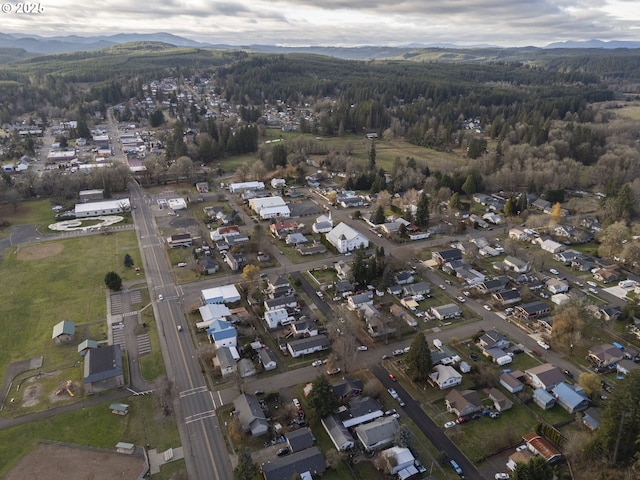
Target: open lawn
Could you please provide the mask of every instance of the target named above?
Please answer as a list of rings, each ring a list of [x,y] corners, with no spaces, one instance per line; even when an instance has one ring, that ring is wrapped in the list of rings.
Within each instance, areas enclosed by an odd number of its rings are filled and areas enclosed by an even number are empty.
[[[29,201],[20,202],[15,209],[11,205],[4,203],[0,205],[0,224],[6,222],[8,226],[0,229],[0,236],[6,237],[9,233],[11,228],[18,225],[32,225],[42,232],[47,230],[48,225],[55,222],[55,214],[51,208],[55,205],[47,201],[37,200]]]
[[[0,379],[4,377],[6,366],[11,362],[43,354],[45,369],[49,371],[69,366],[77,361],[75,343],[70,346],[55,346],[51,338],[53,326],[63,320],[71,320],[77,324],[78,338],[84,334],[98,335],[97,341],[106,338],[106,323],[103,330],[94,322],[106,318],[106,289],[103,276],[109,271],[116,271],[125,282],[142,278],[134,269],[126,269],[123,264],[124,255],[128,253],[133,257],[135,265],[141,265],[135,232],[124,231],[107,235],[97,235],[59,240],[26,246],[13,251],[6,251],[1,264],[4,280],[0,295],[0,325],[5,341],[0,352]]]
[[[148,443],[159,450],[179,446],[180,442],[174,418],[164,416],[160,407],[151,396],[126,398],[122,401],[130,405],[130,413],[124,417],[112,414],[108,407],[109,403],[85,407],[76,411],[61,414],[51,418],[0,431],[0,477],[4,477],[17,463],[20,458],[37,448],[39,440],[43,439],[113,449],[117,442],[122,441],[144,446]]]

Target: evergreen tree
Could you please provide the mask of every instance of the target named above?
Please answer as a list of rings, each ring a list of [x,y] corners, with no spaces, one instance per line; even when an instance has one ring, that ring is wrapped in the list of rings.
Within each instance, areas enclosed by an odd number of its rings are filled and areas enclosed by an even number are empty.
[[[423,191],[419,199],[416,212],[415,218],[415,222],[417,226],[423,227],[427,225],[429,221],[429,199],[425,191]]]
[[[449,208],[451,209],[460,210],[462,207],[458,191],[452,194],[452,195],[449,202]]]
[[[333,413],[338,406],[338,402],[336,398],[333,394],[332,386],[330,384],[326,376],[322,375],[314,380],[312,389],[307,398],[310,405],[319,419],[321,419]]]
[[[110,290],[117,291],[121,290],[122,284],[122,280],[120,276],[115,272],[108,272],[105,276],[105,284]]]
[[[259,472],[257,464],[253,460],[251,456],[251,450],[245,446],[241,446],[238,452],[238,465],[234,468],[233,473],[234,480],[255,480]]]
[[[471,195],[477,192],[477,188],[478,188],[474,175],[470,174],[466,177],[466,178],[464,183],[461,188],[463,192],[464,192],[468,195]]]
[[[408,372],[414,381],[426,381],[431,372],[432,366],[431,352],[429,346],[423,333],[419,332],[414,338],[411,344],[411,347],[406,357],[406,363],[408,366]]]
[[[133,259],[127,252],[124,257],[124,265],[126,268],[130,268],[133,267],[134,263]]]
[[[394,445],[398,447],[403,448],[413,449],[415,442],[415,438],[411,430],[408,425],[403,423],[394,434]]]
[[[379,206],[376,211],[375,215],[374,222],[376,225],[380,225],[385,223],[385,219],[384,208],[381,206]]]
[[[517,463],[516,468],[509,477],[515,480],[551,480],[554,478],[553,469],[542,455],[532,458],[528,463]]]

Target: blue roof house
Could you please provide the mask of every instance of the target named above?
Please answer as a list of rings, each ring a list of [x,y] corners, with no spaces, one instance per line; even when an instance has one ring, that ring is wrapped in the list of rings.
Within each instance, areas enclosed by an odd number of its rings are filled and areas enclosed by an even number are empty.
[[[570,385],[565,382],[562,382],[555,386],[551,391],[559,405],[563,407],[566,411],[572,414],[581,411],[585,410],[590,406],[590,401],[587,397]]]
[[[555,404],[555,398],[548,392],[543,388],[535,388],[533,395],[533,399],[534,403],[544,410],[552,408]]]
[[[231,323],[224,320],[216,319],[210,325],[206,332],[209,338],[210,342],[215,344],[216,348],[229,347],[237,347],[237,334],[236,330]]]

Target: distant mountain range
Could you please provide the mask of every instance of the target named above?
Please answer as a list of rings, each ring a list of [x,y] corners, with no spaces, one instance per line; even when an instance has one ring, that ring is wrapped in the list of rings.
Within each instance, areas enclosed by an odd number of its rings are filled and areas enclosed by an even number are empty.
[[[0,34],[0,49],[22,49],[29,54],[36,55],[98,50],[119,44],[131,42],[161,42],[180,47],[187,47],[221,49],[244,49],[257,52],[272,53],[305,53],[326,55],[346,59],[357,59],[361,60],[398,57],[417,49],[432,48],[457,49],[500,49],[501,47],[482,45],[463,46],[448,44],[414,44],[398,47],[372,46],[352,47],[330,47],[324,46],[292,47],[269,45],[249,45],[243,46],[223,44],[212,44],[199,42],[183,37],[164,32],[149,34],[118,34],[107,36],[82,36],[74,35],[49,37],[21,34]],[[571,41],[548,44],[544,49],[563,48],[594,48],[603,49],[626,48],[640,48],[640,42],[592,40],[588,41]]]

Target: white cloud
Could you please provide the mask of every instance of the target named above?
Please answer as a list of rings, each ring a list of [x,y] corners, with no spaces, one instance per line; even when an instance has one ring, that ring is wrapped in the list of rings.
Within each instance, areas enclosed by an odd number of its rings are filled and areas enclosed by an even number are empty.
[[[411,43],[493,44],[506,46],[545,45],[554,41],[599,39],[638,40],[637,31],[640,15],[636,0],[401,0],[393,5],[383,0],[324,0],[321,4],[314,0],[256,0],[252,2],[192,0],[158,0],[152,3],[134,2],[127,0],[103,0],[99,7],[94,1],[86,5],[68,0],[59,0],[45,5],[45,13],[30,16],[14,14],[3,15],[3,32],[45,35],[139,33],[168,32],[206,42],[237,45],[253,43],[274,43],[294,45],[401,45]]]

